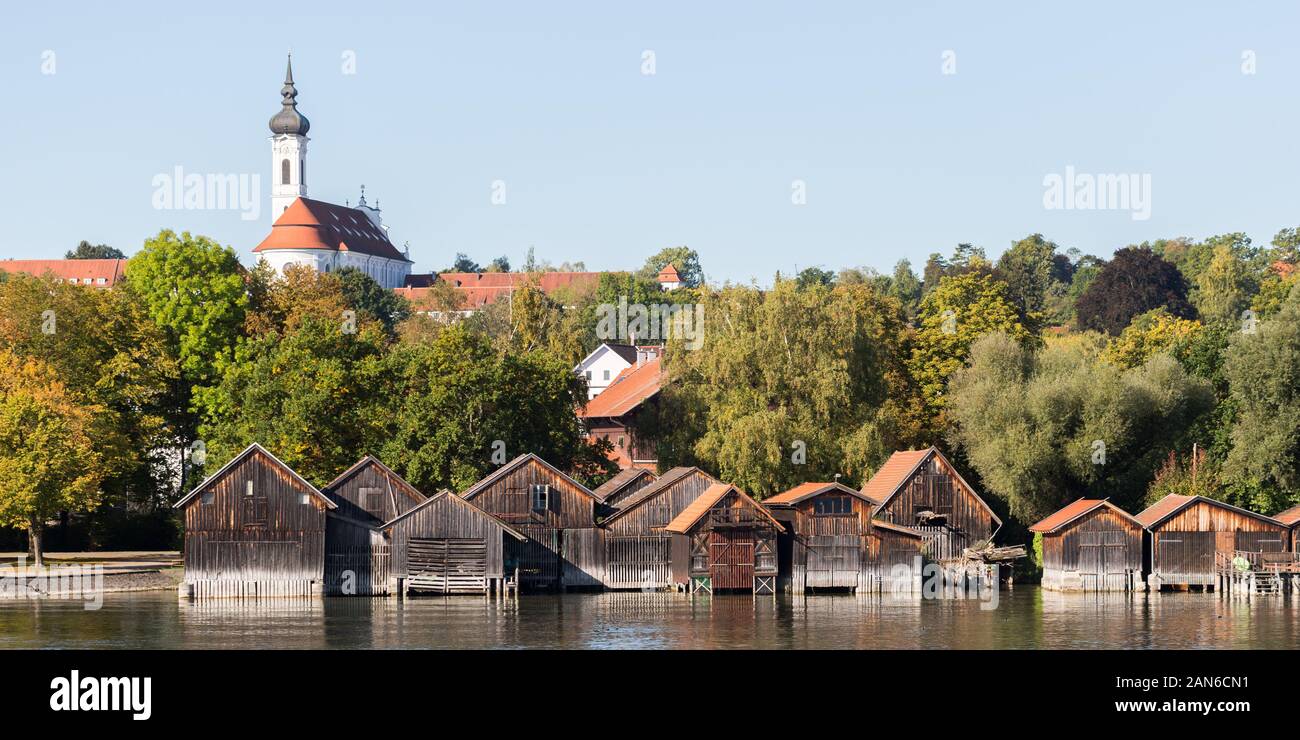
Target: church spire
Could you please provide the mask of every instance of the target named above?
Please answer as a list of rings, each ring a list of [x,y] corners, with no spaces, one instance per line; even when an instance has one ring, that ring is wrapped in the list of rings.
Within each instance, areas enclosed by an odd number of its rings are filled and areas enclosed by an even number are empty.
[[[310,127],[309,120],[297,110],[296,98],[298,93],[295,86],[292,73],[292,61],[290,55],[287,62],[285,81],[281,91],[282,99],[282,110],[275,115],[270,121],[270,130],[275,134],[306,135]]]

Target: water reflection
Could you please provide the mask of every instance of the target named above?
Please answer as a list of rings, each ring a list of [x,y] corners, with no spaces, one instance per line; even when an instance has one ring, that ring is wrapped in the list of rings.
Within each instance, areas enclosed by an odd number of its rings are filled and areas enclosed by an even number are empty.
[[[1102,595],[1062,594],[1022,586],[1001,594],[996,610],[983,609],[979,600],[922,601],[915,596],[886,594],[755,597],[748,595],[691,596],[670,593],[542,594],[504,602],[478,597],[399,599],[338,598],[319,600],[241,600],[181,601],[168,592],[107,595],[100,611],[84,611],[79,603],[0,601],[0,647],[170,648],[189,649],[214,648],[633,648],[666,649],[729,648],[886,648],[985,649],[1053,647],[1079,649],[1108,648],[1293,648],[1300,645],[1300,599],[1273,597],[1244,601],[1203,594]]]

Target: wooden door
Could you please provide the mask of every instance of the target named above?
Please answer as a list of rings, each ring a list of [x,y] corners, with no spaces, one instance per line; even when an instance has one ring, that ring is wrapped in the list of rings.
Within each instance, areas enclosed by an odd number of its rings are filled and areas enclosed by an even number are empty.
[[[710,532],[710,576],[714,590],[731,589],[751,590],[753,586],[754,568],[754,542],[752,532],[747,529],[723,529]]]
[[[853,535],[822,535],[808,537],[806,543],[806,575],[805,586],[811,588],[856,588],[860,567],[860,537]]]
[[[465,539],[443,538],[432,539],[412,538],[408,546],[408,585],[411,590],[441,593],[481,593],[486,591],[486,542],[482,539]]]

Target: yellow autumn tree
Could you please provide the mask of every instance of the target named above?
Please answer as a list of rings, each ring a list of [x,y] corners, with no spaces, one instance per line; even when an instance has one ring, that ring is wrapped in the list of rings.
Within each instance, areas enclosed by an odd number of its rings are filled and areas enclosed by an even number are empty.
[[[97,506],[101,497],[101,484],[108,472],[95,443],[96,415],[102,411],[101,407],[77,401],[49,366],[38,360],[21,358],[9,351],[0,351],[0,524],[28,530],[36,566],[43,565],[42,532],[45,521],[63,511],[85,511]]]

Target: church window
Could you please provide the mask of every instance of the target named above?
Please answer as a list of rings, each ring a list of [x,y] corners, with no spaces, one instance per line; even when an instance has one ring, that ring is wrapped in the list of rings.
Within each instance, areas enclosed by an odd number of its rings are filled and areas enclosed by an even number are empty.
[[[281,176],[282,184],[286,185],[290,184],[290,163],[288,159],[283,159],[281,165]]]

